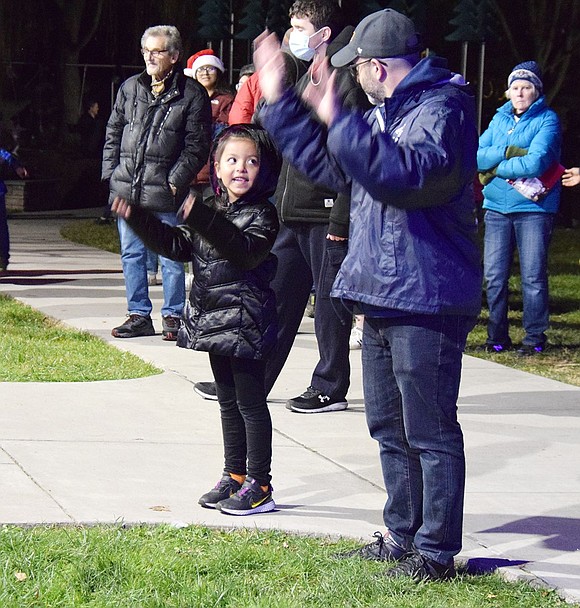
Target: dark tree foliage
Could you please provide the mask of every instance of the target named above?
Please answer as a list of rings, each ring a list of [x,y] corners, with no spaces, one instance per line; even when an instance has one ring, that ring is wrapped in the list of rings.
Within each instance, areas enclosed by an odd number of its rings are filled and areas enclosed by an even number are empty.
[[[148,26],[165,23],[177,25],[184,40],[184,58],[208,44],[225,52],[224,61],[234,71],[251,59],[251,40],[265,25],[281,37],[289,26],[288,10],[293,0],[119,0],[0,0],[0,21],[2,28],[0,39],[0,105],[4,122],[17,115],[29,132],[47,144],[56,145],[67,132],[67,125],[76,121],[84,96],[98,96],[105,116],[118,83],[144,68],[139,48],[141,34]],[[578,102],[573,69],[580,59],[580,1],[572,0],[438,0],[342,0],[341,4],[348,21],[354,25],[371,12],[389,7],[408,13],[422,33],[430,51],[447,57],[451,68],[460,71],[462,39],[486,39],[486,57],[483,88],[485,95],[484,125],[503,100],[507,74],[516,63],[533,58],[543,67],[545,87],[550,102],[558,111],[566,128],[580,130],[574,109]],[[467,67],[468,79],[476,86],[478,77],[477,53],[473,53]]]

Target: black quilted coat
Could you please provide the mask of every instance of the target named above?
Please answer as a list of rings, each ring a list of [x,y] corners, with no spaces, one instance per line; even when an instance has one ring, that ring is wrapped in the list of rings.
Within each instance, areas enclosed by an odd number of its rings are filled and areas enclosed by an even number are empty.
[[[111,199],[118,196],[153,211],[164,212],[175,212],[179,203],[184,197],[192,180],[208,160],[211,137],[211,108],[209,98],[204,88],[194,79],[185,77],[181,72],[176,71],[168,83],[166,91],[155,99],[151,92],[151,77],[145,72],[127,79],[120,87],[107,127],[106,140],[103,152],[102,179],[110,181]],[[177,186],[177,196],[173,196],[168,183]]]
[[[224,208],[220,204],[224,197],[195,203],[185,223],[176,227],[172,227],[159,221],[155,216],[138,207],[134,207],[127,221],[148,247],[165,257],[184,262],[193,261],[194,280],[183,314],[183,323],[178,335],[178,346],[226,356],[254,359],[264,359],[276,344],[277,324],[275,297],[269,285],[276,273],[277,259],[270,251],[278,234],[279,224],[276,208],[267,198],[274,190],[280,166],[280,159],[272,145],[267,156],[262,149],[260,175],[262,179],[243,198]],[[246,125],[239,125],[225,130],[260,131],[259,143],[268,136],[257,127]]]

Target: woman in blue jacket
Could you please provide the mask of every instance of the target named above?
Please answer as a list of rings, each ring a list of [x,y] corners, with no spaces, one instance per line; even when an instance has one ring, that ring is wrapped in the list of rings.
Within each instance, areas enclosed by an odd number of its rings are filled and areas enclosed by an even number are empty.
[[[520,178],[539,178],[559,162],[561,143],[560,125],[556,113],[546,106],[539,66],[533,60],[516,65],[508,79],[507,102],[501,106],[480,139],[477,157],[480,180],[484,185],[485,232],[484,247],[484,272],[489,310],[488,337],[484,348],[491,352],[500,352],[512,348],[508,327],[508,284],[515,246],[519,254],[523,300],[523,326],[526,334],[517,354],[528,356],[543,352],[546,347],[546,331],[548,327],[549,307],[547,264],[548,248],[560,197],[560,183],[545,192],[538,192],[534,185],[540,186],[540,181],[527,179],[524,183]]]

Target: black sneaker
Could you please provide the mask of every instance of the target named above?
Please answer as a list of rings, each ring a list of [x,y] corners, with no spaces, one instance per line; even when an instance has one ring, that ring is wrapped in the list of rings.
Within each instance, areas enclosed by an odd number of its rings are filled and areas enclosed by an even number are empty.
[[[216,508],[224,513],[234,515],[247,515],[272,511],[275,509],[275,503],[272,497],[273,488],[269,485],[268,491],[264,492],[258,482],[251,477],[247,477],[242,486],[237,492],[230,497],[217,503]]]
[[[335,557],[339,559],[358,557],[365,560],[378,561],[399,561],[409,554],[409,551],[405,549],[388,536],[384,536],[381,532],[377,531],[373,535],[377,540],[361,547],[344,553],[338,554]]]
[[[520,348],[516,351],[518,356],[525,357],[533,356],[545,352],[546,348],[546,344],[530,345],[522,344]]]
[[[162,318],[162,339],[166,341],[176,341],[178,332],[181,324],[181,318],[174,316],[167,316]]]
[[[136,314],[130,314],[125,322],[111,331],[112,336],[119,338],[129,338],[155,335],[155,331],[150,316],[144,316]]]
[[[217,394],[215,384],[214,382],[198,382],[194,384],[194,391],[204,398],[204,399],[217,401]]]
[[[222,477],[213,489],[201,496],[198,501],[200,505],[206,508],[216,508],[217,503],[230,497],[243,487],[239,482],[232,478],[228,473],[224,473]]]
[[[393,578],[410,577],[414,582],[429,581],[441,581],[448,580],[456,576],[456,572],[453,564],[448,566],[435,561],[415,551],[410,553],[397,564],[383,574],[388,578]]]
[[[8,264],[8,260],[2,257],[0,257],[0,271],[4,272],[7,271]]]
[[[288,401],[286,405],[286,408],[296,412],[305,413],[320,413],[345,410],[348,406],[348,402],[344,399],[336,400],[316,389],[311,386],[301,395]]]

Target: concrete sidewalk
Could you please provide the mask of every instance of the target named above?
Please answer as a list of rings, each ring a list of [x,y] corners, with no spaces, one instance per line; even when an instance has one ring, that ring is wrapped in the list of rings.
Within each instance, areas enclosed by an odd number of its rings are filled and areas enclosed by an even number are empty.
[[[352,372],[348,411],[308,416],[286,411],[284,401],[304,391],[318,356],[311,319],[305,319],[288,362],[270,397],[274,431],[273,481],[277,512],[239,518],[200,508],[196,499],[219,479],[222,462],[221,433],[217,403],[204,400],[192,391],[193,382],[212,379],[206,354],[185,351],[161,340],[160,302],[163,288],[153,286],[155,337],[121,340],[112,338],[109,331],[123,320],[126,308],[119,256],[62,241],[58,229],[76,216],[97,216],[100,210],[78,212],[22,215],[10,220],[12,247],[9,275],[0,277],[0,290],[73,327],[86,330],[157,365],[164,373],[147,379],[86,383],[1,383],[0,390],[2,421],[0,428],[0,522],[19,524],[52,523],[139,522],[277,528],[300,533],[356,537],[369,541],[374,530],[383,529],[382,510],[385,497],[375,442],[369,438],[365,421],[361,381],[360,351],[351,352]],[[501,567],[508,577],[529,577],[556,588],[569,602],[580,602],[580,389],[466,355],[459,404],[460,418],[465,434],[468,467],[463,557],[485,569]]]

